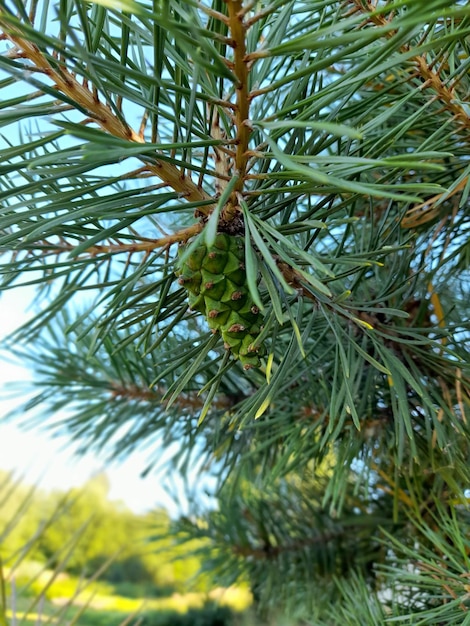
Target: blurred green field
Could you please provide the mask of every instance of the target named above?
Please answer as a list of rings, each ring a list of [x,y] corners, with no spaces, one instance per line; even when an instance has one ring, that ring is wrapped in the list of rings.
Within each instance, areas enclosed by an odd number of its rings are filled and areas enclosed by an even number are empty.
[[[0,470],[0,626],[57,624],[61,626],[116,626],[123,624],[146,626],[226,626],[241,623],[253,600],[248,587],[213,588],[215,583],[207,577],[197,575],[203,562],[192,550],[202,547],[200,541],[182,546],[171,530],[171,520],[165,511],[158,509],[142,515],[135,515],[120,504],[108,500],[109,483],[105,475],[95,476],[80,490],[73,490],[69,493],[45,493],[14,480],[11,475]]]
[[[241,623],[242,616],[253,602],[249,590],[241,587],[234,587],[226,589],[214,589],[207,593],[198,592],[174,593],[170,596],[159,598],[145,598],[145,588],[139,595],[139,585],[132,585],[132,598],[118,593],[120,585],[113,585],[107,582],[85,581],[65,573],[57,574],[50,570],[43,570],[31,577],[32,564],[24,563],[10,583],[6,585],[7,606],[6,617],[12,623],[20,624],[65,623],[80,626],[117,626],[123,623],[137,623],[149,626],[181,626],[199,624],[206,626],[217,624]],[[121,585],[128,589],[130,585]],[[7,580],[9,573],[6,569]]]

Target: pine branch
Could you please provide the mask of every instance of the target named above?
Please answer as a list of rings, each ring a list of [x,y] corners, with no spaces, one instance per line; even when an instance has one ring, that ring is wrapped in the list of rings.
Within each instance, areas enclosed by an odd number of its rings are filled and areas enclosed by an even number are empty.
[[[194,463],[215,472],[217,506],[186,519],[187,536],[204,538],[205,565],[217,571],[217,584],[231,584],[239,576],[249,583],[257,600],[302,615],[308,623],[375,626],[386,622],[461,624],[467,617],[468,524],[466,490],[470,480],[470,392],[468,299],[468,207],[469,179],[466,101],[470,7],[461,2],[280,0],[269,3],[234,0],[171,0],[127,11],[63,0],[53,24],[36,0],[26,7],[18,16],[0,14],[10,50],[0,60],[4,73],[0,123],[21,129],[17,135],[4,133],[0,182],[2,249],[10,254],[1,267],[6,288],[20,280],[41,286],[43,312],[9,342],[11,349],[36,370],[35,395],[25,408],[37,423],[47,423],[116,458],[157,439],[170,449],[172,471],[188,472]],[[236,307],[243,296],[257,303],[253,334],[259,345],[259,366],[245,370],[224,346],[221,330],[210,326],[215,318],[241,316]],[[205,288],[220,282],[220,301],[209,309],[184,288],[183,269]],[[214,238],[235,261],[235,269],[207,250]],[[18,79],[28,92],[24,97],[9,92]]]
[[[109,381],[109,390],[111,403],[115,400],[138,401],[138,402],[162,405],[164,407],[169,403],[163,399],[168,396],[168,389],[161,386],[156,386],[149,388],[120,381]],[[204,399],[196,392],[181,394],[174,403],[175,408],[191,415],[197,414],[201,410],[204,405]],[[227,396],[219,395],[212,400],[212,408],[215,412],[231,410],[235,403],[235,399]]]
[[[356,532],[359,528],[343,528],[341,527],[333,531],[322,531],[312,537],[305,537],[301,540],[283,545],[272,545],[267,538],[261,547],[242,545],[235,545],[231,546],[233,553],[237,556],[245,558],[252,558],[258,560],[276,560],[282,553],[300,552],[305,551],[312,547],[319,546],[324,546],[329,543],[345,537],[347,533]]]
[[[121,253],[129,254],[141,252],[148,253],[160,248],[164,249],[176,243],[185,242],[200,233],[202,229],[200,222],[188,227],[180,230],[170,235],[166,235],[160,238],[127,244],[123,243],[94,245],[87,247],[80,257],[95,257],[104,255],[123,254]],[[59,255],[72,252],[76,249],[76,245],[63,241],[58,244],[54,242],[44,240],[34,244],[34,249],[41,249],[49,255]]]
[[[233,41],[232,45],[234,53],[233,70],[237,79],[236,92],[237,106],[235,112],[236,136],[237,144],[235,160],[236,171],[240,179],[235,191],[242,191],[247,167],[247,153],[250,134],[249,115],[249,73],[246,58],[246,27],[244,23],[243,4],[242,0],[226,0],[228,11],[228,23]]]
[[[411,56],[409,60],[415,64],[416,72],[410,74],[408,81],[413,80],[417,77],[421,79],[420,90],[430,89],[435,92],[436,101],[444,104],[443,110],[448,111],[456,122],[460,130],[467,131],[470,127],[470,116],[467,108],[462,105],[465,100],[465,96],[462,97],[455,91],[462,77],[456,78],[449,84],[449,80],[441,78],[441,73],[446,64],[444,59],[435,58],[429,63],[426,54],[418,54]],[[395,14],[392,10],[387,18],[382,9],[378,11],[378,4],[368,0],[347,0],[353,6],[349,14],[362,13],[365,17],[365,22],[361,23],[361,28],[368,23],[378,27],[388,27],[392,21]],[[407,54],[412,50],[411,44],[403,44],[400,48],[400,53]],[[396,35],[396,31],[388,30],[385,35],[388,39]],[[425,34],[422,41],[418,43],[418,47],[423,44],[427,37]]]
[[[3,9],[0,13],[0,25],[4,31],[4,36],[14,44],[15,50],[11,54],[30,60],[33,69],[42,73],[52,81],[55,88],[67,98],[66,102],[72,101],[77,109],[84,112],[106,132],[113,136],[139,144],[145,144],[145,139],[141,133],[136,133],[122,117],[118,117],[109,105],[100,101],[96,87],[87,85],[87,81],[81,84],[60,59],[55,58],[54,63],[46,58],[45,54],[34,44],[25,39],[19,29],[11,23],[6,12]],[[211,198],[187,176],[181,171],[170,163],[159,159],[157,154],[154,163],[146,166],[151,173],[157,176],[166,184],[190,202],[205,202]],[[210,213],[210,208],[201,205],[200,211],[204,214]]]

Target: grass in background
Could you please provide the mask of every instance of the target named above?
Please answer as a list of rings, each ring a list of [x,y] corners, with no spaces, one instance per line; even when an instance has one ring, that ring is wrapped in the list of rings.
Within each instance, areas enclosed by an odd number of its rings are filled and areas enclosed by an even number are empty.
[[[63,494],[57,498],[53,507],[44,506],[44,495],[3,474],[0,481],[0,556],[3,560],[0,576],[1,585],[0,606],[0,626],[10,626],[54,624],[72,626],[117,626],[137,623],[143,626],[223,626],[238,623],[253,601],[248,588],[210,589],[203,591],[173,592],[159,598],[166,585],[159,586],[148,581],[141,583],[123,580],[117,583],[104,580],[119,556],[118,552],[105,560],[90,574],[80,577],[68,571],[79,553],[84,553],[93,546],[93,518],[83,519],[68,537],[63,523],[75,510],[69,506],[76,503],[76,493],[69,497]],[[58,549],[52,553],[46,535],[52,530],[56,533],[62,528],[64,533],[62,540],[54,542]],[[188,579],[194,574],[194,562],[188,561]],[[159,559],[165,561],[164,551],[159,553]],[[125,566],[117,571],[125,574]],[[103,507],[104,517],[109,510]],[[135,538],[129,537],[130,545]]]

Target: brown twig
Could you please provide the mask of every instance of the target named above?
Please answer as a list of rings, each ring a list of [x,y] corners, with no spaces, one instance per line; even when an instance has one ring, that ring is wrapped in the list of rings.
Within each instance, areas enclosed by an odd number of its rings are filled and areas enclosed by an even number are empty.
[[[224,14],[204,5],[200,2],[198,5],[198,8],[207,15],[222,22],[227,25],[228,25],[228,18]]]
[[[203,227],[200,223],[196,223],[173,234],[164,236],[157,239],[150,239],[139,242],[127,244],[122,243],[110,244],[98,244],[91,246],[83,253],[79,256],[81,259],[84,255],[93,257],[101,255],[143,252],[148,253],[158,248],[166,248],[176,243],[185,242],[200,233]],[[67,252],[69,253],[75,249],[76,245],[63,241],[58,245],[45,241],[42,246],[47,249],[49,253],[59,255]]]
[[[246,26],[243,19],[244,12],[242,0],[226,0],[228,11],[229,28],[231,35],[233,49],[234,53],[233,72],[237,78],[235,119],[237,144],[235,158],[235,167],[240,179],[235,191],[241,192],[243,189],[248,159],[247,154],[249,139],[251,131],[248,123],[249,117],[249,87],[248,83],[249,71],[246,56]]]
[[[222,150],[219,146],[213,146],[215,169],[217,175],[215,183],[215,187],[217,195],[221,194],[227,185],[228,179],[227,177],[231,175],[231,160],[226,150]],[[215,109],[212,114],[211,134],[214,139],[225,139],[225,135],[221,128],[219,112]]]
[[[110,385],[110,392],[113,400],[120,399],[140,402],[161,403],[164,407],[167,403],[162,399],[167,390],[159,385],[152,388],[119,382],[112,382]],[[199,392],[180,393],[174,404],[181,410],[189,410],[193,412],[202,408],[204,404],[204,398],[197,394]],[[222,395],[214,398],[211,405],[216,410],[229,410],[234,404],[235,400],[228,396]]]

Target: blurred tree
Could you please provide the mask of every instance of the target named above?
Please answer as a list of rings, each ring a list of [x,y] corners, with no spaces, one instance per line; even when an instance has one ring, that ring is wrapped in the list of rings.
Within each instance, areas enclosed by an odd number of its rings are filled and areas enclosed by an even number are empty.
[[[32,411],[31,425],[54,414],[56,430],[117,459],[142,446],[153,446],[148,471],[167,448],[170,469],[186,476],[211,471],[218,480],[215,511],[194,510],[175,532],[197,543],[218,583],[249,579],[261,607],[287,611],[313,624],[470,624],[468,489],[469,481],[469,194],[468,129],[470,3],[464,1],[432,0],[169,0],[104,2],[0,0],[2,157],[0,237],[3,289],[23,284],[38,285],[38,316],[10,338],[9,349],[36,369],[36,395],[21,410]],[[335,459],[327,472],[325,458]]]
[[[40,512],[41,508],[38,504],[44,496],[36,490],[23,485],[8,472],[0,469],[0,557],[4,559],[9,555],[17,553],[26,546],[34,535],[40,523]]]
[[[68,539],[83,530],[83,538],[73,552],[68,563],[69,570],[76,573],[90,572],[91,568],[98,562],[102,563],[116,553],[122,552],[125,548],[126,544],[130,544],[130,551],[135,548],[136,535],[135,520],[131,512],[119,510],[114,503],[108,501],[109,480],[105,474],[100,474],[90,479],[82,488],[72,489],[69,495],[70,501],[65,513],[54,522],[41,537],[38,548],[47,559],[56,555],[60,558],[60,549]],[[60,494],[56,494],[49,498],[48,506],[44,506],[42,511],[45,520],[50,517]]]
[[[58,492],[47,493],[26,486],[6,472],[0,471],[0,555],[7,563],[14,562],[15,556],[31,544],[28,554],[29,558],[52,567],[58,567],[73,544],[73,549],[67,559],[66,570],[77,575],[91,574],[106,565],[102,578],[114,584],[127,583],[144,584],[152,595],[169,595],[175,591],[184,592],[201,567],[200,559],[188,553],[187,546],[183,546],[170,532],[171,520],[165,511],[158,509],[142,515],[136,515],[119,503],[109,500],[109,479],[104,473],[94,476],[80,489],[76,488],[67,493]],[[196,588],[207,592],[210,588],[206,579],[201,579]],[[201,547],[202,541],[192,543]]]

